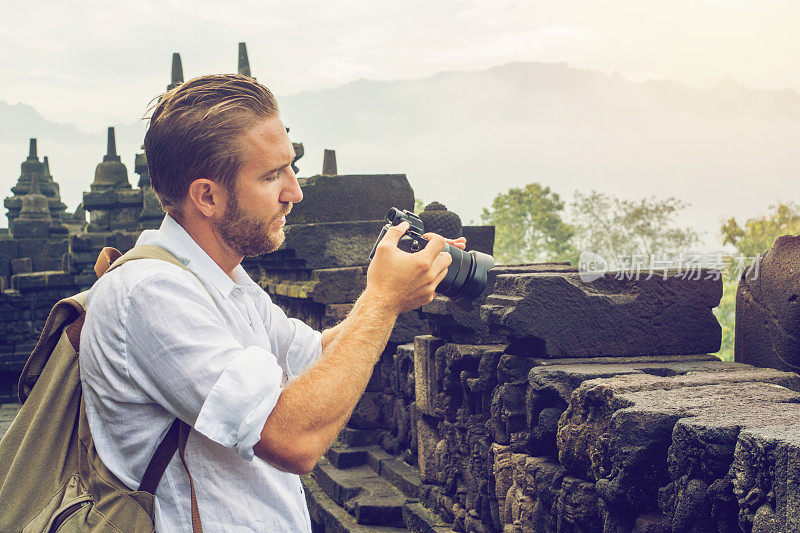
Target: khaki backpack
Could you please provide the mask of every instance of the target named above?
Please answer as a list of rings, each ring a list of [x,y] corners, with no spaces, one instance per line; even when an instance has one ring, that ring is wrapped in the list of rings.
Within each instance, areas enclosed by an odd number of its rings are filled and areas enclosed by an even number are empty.
[[[154,492],[169,462],[177,449],[185,468],[184,449],[191,426],[176,419],[158,446],[146,470],[138,490],[131,491],[100,461],[91,435],[83,401],[78,361],[80,333],[85,317],[86,291],[58,302],[51,310],[37,344],[24,367],[19,380],[19,396],[23,406],[0,442],[0,532],[52,533],[115,531],[121,533],[154,531]],[[98,277],[128,261],[147,258],[164,260],[185,268],[178,260],[162,248],[148,245],[136,247],[123,255],[113,248],[104,248],[94,266]],[[189,474],[192,508],[192,524],[194,533],[202,532],[193,482]]]

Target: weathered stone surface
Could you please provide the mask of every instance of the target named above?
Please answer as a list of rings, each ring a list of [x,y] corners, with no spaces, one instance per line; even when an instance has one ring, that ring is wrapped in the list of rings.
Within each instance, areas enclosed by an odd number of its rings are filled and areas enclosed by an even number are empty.
[[[465,344],[481,344],[507,341],[503,335],[491,332],[488,326],[481,318],[481,308],[487,297],[493,293],[494,286],[499,275],[511,273],[552,272],[573,271],[577,270],[566,263],[541,263],[526,265],[503,265],[494,267],[488,271],[486,287],[481,295],[472,302],[464,302],[457,304],[445,296],[438,296],[430,303],[420,308],[421,313],[427,318],[432,327],[433,334],[445,338],[449,341]]]
[[[319,269],[312,271],[311,280],[314,284],[313,288],[308,295],[313,301],[321,303],[343,303],[355,301],[366,286],[366,266],[359,267]]]
[[[369,262],[369,255],[383,225],[383,221],[343,222],[316,224],[304,224],[286,225],[285,230],[286,239],[279,250],[263,258],[264,264],[268,266],[285,258],[302,261],[302,268],[309,270],[324,268],[336,268],[356,266],[363,266]]]
[[[413,210],[414,202],[414,194],[404,174],[382,174],[380,175],[352,175],[318,176],[298,179],[304,196],[302,202],[295,204],[287,219],[288,225],[355,221],[383,221],[388,210],[393,206],[401,210]]]
[[[462,234],[467,240],[467,250],[473,250],[492,255],[494,254],[495,226],[463,226],[462,230]]]
[[[381,422],[380,397],[380,393],[375,393],[365,392],[357,404],[352,414],[348,423],[352,427],[358,429],[373,429],[378,427]]]
[[[724,502],[719,499],[696,500],[702,485],[689,480],[697,478],[707,486],[726,468],[719,466],[719,457],[729,457],[732,443],[724,436],[743,426],[761,426],[800,416],[800,394],[773,383],[782,381],[791,386],[797,386],[796,375],[769,370],[746,367],[740,370],[729,369],[717,372],[698,372],[670,378],[633,374],[584,382],[573,394],[570,405],[560,421],[558,436],[559,458],[568,471],[585,478],[597,480],[597,492],[604,501],[612,520],[633,519],[633,513],[655,510],[658,487],[667,487],[662,493],[662,505],[669,518],[684,524],[707,514],[705,509]],[[681,429],[675,426],[682,419],[693,428],[699,424],[704,428],[700,456],[705,457],[706,481],[686,465],[696,464],[697,448],[684,444],[692,439],[681,438]],[[690,476],[676,485],[674,477]],[[679,435],[673,443],[673,433]],[[756,382],[760,378],[767,382]]]
[[[519,339],[530,339],[530,357],[578,357],[687,354],[716,352],[720,347],[721,329],[711,310],[718,304],[722,293],[721,281],[712,279],[686,280],[675,277],[634,280],[616,280],[609,275],[586,283],[575,273],[525,273],[500,275],[481,310],[481,318],[497,330]]]
[[[418,460],[419,474],[423,483],[433,484],[437,482],[437,445],[439,445],[440,439],[433,421],[425,416],[421,416],[417,422],[418,452]]]
[[[755,365],[799,372],[800,366],[800,271],[797,267],[800,257],[800,236],[786,235],[778,238],[770,250],[762,256],[757,270],[753,274],[742,278],[737,288],[736,313],[735,360]]]
[[[415,395],[417,407],[422,413],[431,416],[435,416],[435,402],[440,381],[437,372],[435,353],[444,343],[442,339],[429,335],[422,335],[414,338]]]
[[[32,272],[33,268],[31,258],[26,257],[11,259],[10,264],[10,269],[13,274],[28,273]]]
[[[419,313],[414,310],[409,312],[401,313],[398,317],[396,321],[390,337],[389,342],[400,344],[412,343],[416,336],[430,333],[430,328],[428,323],[425,319],[421,318]],[[411,358],[413,360],[413,352]]]
[[[738,525],[743,531],[778,531],[782,532],[800,531],[800,433],[800,423],[744,429],[741,433],[736,444],[734,461],[730,470],[733,489],[739,508]]]

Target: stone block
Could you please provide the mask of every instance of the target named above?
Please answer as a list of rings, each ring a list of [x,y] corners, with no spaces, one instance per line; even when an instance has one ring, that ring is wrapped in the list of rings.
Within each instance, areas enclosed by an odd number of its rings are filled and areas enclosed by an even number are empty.
[[[12,274],[29,273],[33,271],[31,258],[27,257],[21,257],[19,258],[11,259],[10,264],[10,269]]]
[[[46,239],[50,233],[51,220],[22,220],[20,217],[11,222],[11,232],[15,239]]]
[[[116,195],[116,203],[121,206],[136,206],[137,212],[141,209],[143,204],[142,195],[142,190],[137,188],[138,189],[119,189],[115,190]]]
[[[109,231],[116,231],[120,230],[125,231],[133,231],[138,229],[138,222],[140,211],[140,207],[122,207],[109,212],[108,219]]]
[[[365,392],[357,404],[352,414],[348,423],[349,426],[358,429],[373,429],[378,427],[382,421],[380,406],[380,395],[376,393]]]
[[[61,259],[68,251],[68,238],[64,238],[60,239],[51,239],[48,245],[47,253],[49,257]]]
[[[5,277],[11,275],[10,263],[11,259],[19,257],[18,246],[17,241],[13,240],[0,240],[0,277]]]
[[[714,439],[742,427],[758,427],[800,416],[800,394],[777,384],[785,383],[796,388],[796,375],[745,366],[737,370],[733,369],[716,372],[696,372],[670,378],[641,374],[632,374],[584,382],[573,394],[570,405],[560,420],[557,441],[560,461],[569,472],[580,477],[597,480],[597,490],[610,514],[632,518],[633,514],[655,510],[659,488],[669,487],[673,474],[689,475],[681,465],[696,464],[696,457],[707,457],[707,471],[715,462],[714,453],[691,451],[688,446],[676,444],[668,464],[674,434],[680,435],[676,423],[724,426],[723,430],[704,430],[703,441],[723,455],[728,452],[713,445]],[[676,506],[667,502],[666,507],[674,514]],[[682,456],[677,449],[686,449]]]
[[[475,415],[484,421],[489,418],[490,412],[491,393],[496,379],[496,366],[502,352],[502,346],[492,345],[463,345],[450,343],[444,345],[436,351],[435,360],[437,377],[436,416],[454,422],[458,409],[463,409],[463,416],[467,417]]]
[[[321,269],[313,270],[310,279],[312,287],[307,296],[314,301],[325,304],[334,303],[343,303],[354,302],[366,287],[366,267],[356,266],[357,267]]]
[[[796,267],[800,258],[800,236],[786,235],[778,238],[772,247],[760,259],[757,269],[740,280],[737,291],[735,330],[735,360],[753,365],[800,372],[800,271]]]
[[[45,290],[47,286],[47,272],[35,272],[33,273],[24,273],[13,275],[11,278],[11,282],[12,288],[19,291],[40,290]]]
[[[420,476],[423,483],[433,484],[437,483],[437,459],[436,450],[440,440],[436,426],[436,420],[424,416],[420,416],[417,422],[418,454],[418,464]]]
[[[800,478],[800,423],[744,429],[739,436],[735,450],[735,457],[730,472],[735,497],[739,507],[738,526],[745,531],[800,531],[800,488],[797,483]]]
[[[110,211],[103,209],[96,209],[89,212],[89,222],[87,225],[87,232],[92,233],[105,232],[109,231]]]
[[[83,204],[85,209],[93,215],[92,211],[100,209],[105,211],[116,204],[116,191],[113,189],[105,189],[107,190],[89,191],[83,192]]]
[[[96,233],[78,233],[70,235],[69,240],[69,248],[73,253],[80,252],[99,250],[106,245],[108,234]]]
[[[298,224],[284,227],[286,238],[279,251],[262,258],[267,268],[273,261],[287,255],[293,259],[301,260],[304,269],[312,270],[316,269],[361,266],[369,264],[369,255],[383,225],[383,221],[364,221],[360,222],[346,222],[311,224]]]
[[[394,343],[412,343],[416,336],[422,335],[430,333],[430,328],[428,322],[419,315],[418,311],[410,311],[399,315],[396,321],[390,337],[389,342]]]
[[[604,530],[600,515],[598,501],[594,483],[565,475],[562,481],[557,504],[557,531],[579,531],[587,533],[600,533]]]
[[[495,226],[463,226],[462,234],[467,240],[467,250],[475,250],[489,255],[493,255],[493,249],[495,233]]]
[[[439,380],[435,362],[435,352],[445,343],[442,339],[428,335],[414,337],[414,361],[415,383],[415,399],[417,406],[421,413],[431,416],[435,416],[435,402],[438,391],[438,384]]]
[[[592,281],[582,281],[578,273],[528,273],[500,275],[481,309],[481,317],[495,330],[527,342],[519,345],[529,351],[525,355],[536,357],[577,357],[697,354],[718,351],[721,339],[721,328],[711,310],[719,303],[722,292],[721,280],[707,279],[682,279],[670,273],[667,278],[657,277],[650,279],[616,279],[610,274]]]
[[[48,250],[50,242],[48,239],[35,239],[17,239],[19,257],[27,257],[31,258],[33,271],[44,270],[38,266],[48,258]]]
[[[505,265],[497,266],[488,271],[486,287],[481,295],[471,302],[464,302],[457,304],[445,296],[438,296],[431,302],[419,308],[421,312],[431,325],[433,334],[445,338],[449,341],[464,344],[481,344],[506,342],[504,335],[491,332],[488,326],[481,318],[480,310],[487,297],[492,294],[494,285],[499,275],[511,273],[530,272],[559,272],[565,269],[571,272],[577,270],[566,263],[540,263],[527,265]]]
[[[381,174],[379,175],[351,175],[317,176],[298,179],[304,196],[303,201],[294,205],[292,211],[287,217],[287,224],[304,224],[371,220],[376,221],[383,221],[388,210],[393,206],[401,210],[413,210],[414,202],[414,194],[404,174]]]
[[[534,455],[557,455],[556,440],[557,422],[569,403],[573,393],[583,382],[593,379],[635,374],[646,374],[665,377],[686,374],[690,372],[707,371],[711,372],[749,368],[735,363],[723,362],[712,356],[710,361],[708,356],[680,356],[658,357],[537,360],[505,355],[501,360],[501,367],[508,359],[529,362],[528,386],[525,392],[524,424],[519,424],[514,417],[518,413],[509,411],[504,405],[498,405],[492,419],[496,439],[502,438],[506,441],[526,442],[527,453]],[[783,374],[781,384],[794,386],[790,375]]]

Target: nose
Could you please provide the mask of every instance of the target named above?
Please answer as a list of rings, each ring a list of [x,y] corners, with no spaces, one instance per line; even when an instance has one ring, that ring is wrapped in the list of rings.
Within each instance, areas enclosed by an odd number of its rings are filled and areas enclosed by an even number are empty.
[[[289,167],[286,172],[286,184],[281,193],[280,201],[287,203],[299,203],[303,198],[303,193],[296,176],[293,170]]]

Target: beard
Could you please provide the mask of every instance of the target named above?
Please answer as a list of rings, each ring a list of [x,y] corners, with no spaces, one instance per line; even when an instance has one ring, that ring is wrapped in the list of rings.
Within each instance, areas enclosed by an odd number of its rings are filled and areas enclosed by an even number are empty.
[[[285,237],[282,227],[275,235],[270,234],[270,227],[277,219],[266,221],[247,215],[241,207],[238,201],[238,197],[234,191],[230,197],[230,202],[216,229],[225,244],[239,255],[246,257],[254,257],[275,251],[283,242]]]

